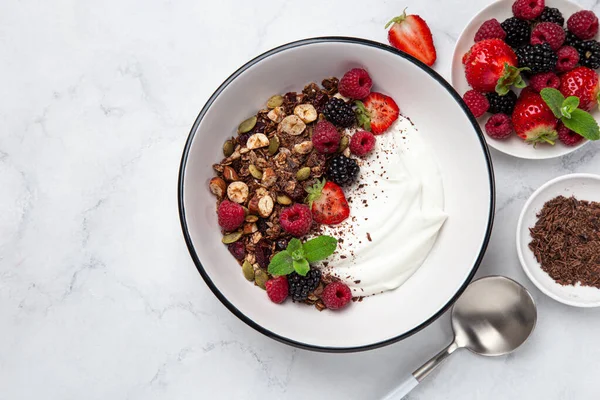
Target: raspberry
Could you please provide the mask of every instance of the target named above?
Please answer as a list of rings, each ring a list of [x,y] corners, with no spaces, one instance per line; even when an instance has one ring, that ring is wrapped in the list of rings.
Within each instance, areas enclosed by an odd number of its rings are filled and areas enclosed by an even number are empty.
[[[363,156],[369,153],[373,150],[376,141],[375,137],[371,132],[363,131],[357,131],[351,138],[349,146],[352,154],[359,156]]]
[[[372,85],[372,81],[367,71],[359,68],[354,68],[344,74],[344,75],[339,82],[338,86],[338,90],[341,95],[353,99],[363,99],[369,95]]]
[[[344,127],[349,127],[356,123],[356,117],[351,105],[345,102],[344,100],[334,97],[329,100],[324,106],[323,113],[327,119],[337,126]]]
[[[562,46],[557,52],[558,59],[556,67],[556,71],[560,73],[569,71],[573,69],[577,65],[579,61],[579,53],[574,47],[568,46]]]
[[[306,276],[303,277],[295,272],[292,272],[288,277],[289,290],[289,294],[294,301],[302,301],[306,300],[310,292],[314,291],[319,284],[321,276],[321,271],[317,269],[310,269]]]
[[[560,79],[555,73],[551,72],[542,73],[535,75],[530,78],[530,87],[537,92],[539,92],[543,89],[548,87],[558,89],[560,85]]]
[[[558,138],[561,142],[567,146],[574,146],[580,143],[584,138],[580,135],[576,133],[568,128],[560,121],[557,127]]]
[[[552,50],[556,51],[562,46],[565,41],[566,34],[562,27],[557,24],[550,22],[542,22],[535,26],[531,34],[530,44],[534,45],[548,43]]]
[[[243,242],[242,241],[238,241],[228,245],[228,249],[233,256],[239,261],[242,261],[245,257],[246,253],[245,250],[245,246]]]
[[[591,11],[586,10],[582,10],[573,14],[567,21],[567,27],[569,31],[576,35],[579,39],[586,40],[591,39],[597,34],[599,26],[598,19],[595,14]]]
[[[315,149],[320,153],[326,154],[330,154],[334,153],[338,150],[340,141],[340,135],[335,126],[331,122],[325,121],[319,121],[315,127],[311,139]]]
[[[229,200],[225,200],[219,205],[218,210],[218,224],[226,231],[233,231],[239,227],[243,223],[245,219],[245,212],[242,206]]]
[[[489,102],[490,106],[488,112],[495,114],[501,113],[506,114],[512,114],[517,101],[517,95],[510,89],[506,95],[502,96],[499,95],[495,92],[486,93],[486,96]]]
[[[489,109],[490,105],[488,100],[486,96],[474,90],[469,90],[463,95],[463,99],[475,117],[479,117],[483,115]]]
[[[493,18],[484,22],[477,31],[475,35],[474,41],[477,42],[487,39],[493,39],[495,38],[504,40],[506,36],[506,33],[497,19]]]
[[[321,297],[326,307],[332,310],[336,310],[341,308],[347,305],[352,298],[352,294],[350,288],[343,283],[338,281],[339,282],[333,282],[326,286],[322,293]]]
[[[512,9],[514,16],[520,19],[527,20],[531,20],[536,18],[540,16],[544,10],[545,4],[545,0],[518,0],[513,4]]]
[[[288,297],[289,288],[287,278],[284,276],[280,276],[271,279],[266,282],[265,286],[267,294],[270,300],[275,303],[280,304]]]
[[[564,18],[562,14],[559,9],[555,8],[548,7],[546,6],[540,16],[540,21],[543,22],[552,22],[557,24],[561,26],[561,28],[564,24]]]
[[[529,42],[531,29],[529,22],[513,17],[511,17],[502,22],[501,26],[506,33],[505,42],[511,46],[511,47],[516,48]]]
[[[486,133],[492,138],[500,140],[505,139],[510,136],[513,130],[512,122],[509,116],[505,114],[495,114],[486,122],[485,127]]]
[[[360,168],[355,160],[344,156],[345,155],[336,155],[330,162],[326,173],[328,180],[329,180],[341,186],[352,183],[357,178]]]
[[[282,210],[279,218],[280,224],[285,231],[293,236],[298,237],[306,235],[310,230],[312,223],[312,215],[308,206],[303,204],[296,203],[296,204]]]

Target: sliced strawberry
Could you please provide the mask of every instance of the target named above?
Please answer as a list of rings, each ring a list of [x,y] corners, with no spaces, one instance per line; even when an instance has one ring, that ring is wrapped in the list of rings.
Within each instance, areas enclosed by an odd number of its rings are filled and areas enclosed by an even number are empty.
[[[388,39],[390,44],[396,48],[415,57],[429,66],[433,65],[436,60],[436,51],[430,29],[425,21],[419,15],[406,15],[405,10],[402,15],[391,20],[385,27],[387,29],[391,24],[391,28],[388,33]]]
[[[334,183],[324,180],[307,189],[309,194],[308,201],[312,212],[313,220],[321,224],[332,225],[337,224],[348,218],[350,211],[348,203],[341,187]]]
[[[362,102],[357,101],[357,117],[360,126],[376,135],[382,134],[398,119],[399,113],[399,107],[391,97],[377,92],[371,92]]]

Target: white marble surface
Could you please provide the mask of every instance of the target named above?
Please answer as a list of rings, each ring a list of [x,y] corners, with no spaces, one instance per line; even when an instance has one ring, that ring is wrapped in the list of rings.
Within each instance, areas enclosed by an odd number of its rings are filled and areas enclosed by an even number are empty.
[[[176,180],[181,152],[190,126],[204,102],[223,79],[249,58],[287,41],[318,35],[353,35],[385,42],[384,23],[406,6],[426,18],[433,30],[439,58],[435,68],[447,78],[454,41],[469,18],[489,1],[376,1],[372,5],[356,0],[319,1],[167,0],[4,0],[0,8],[0,361],[0,399],[265,399],[376,399],[450,339],[447,315],[409,340],[368,353],[337,355],[306,352],[277,343],[248,328],[221,305],[204,284],[188,255],[180,231],[176,203]],[[411,400],[444,399],[597,399],[600,311],[569,308],[546,298],[527,281],[518,263],[513,240],[518,214],[529,193],[549,179],[569,172],[598,172],[600,165],[597,143],[564,158],[546,161],[521,161],[493,152],[497,182],[497,217],[492,242],[478,275],[500,273],[515,278],[531,289],[539,307],[539,325],[530,341],[513,356],[495,359],[480,358],[467,352],[459,353],[409,396]],[[600,12],[594,0],[581,2]]]

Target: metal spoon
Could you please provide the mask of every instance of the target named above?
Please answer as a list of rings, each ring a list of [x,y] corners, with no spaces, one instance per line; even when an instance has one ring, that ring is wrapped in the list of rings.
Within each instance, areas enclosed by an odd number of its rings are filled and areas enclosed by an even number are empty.
[[[386,396],[383,400],[399,400],[407,394],[457,349],[466,348],[477,354],[487,356],[498,356],[507,354],[515,350],[529,337],[535,326],[537,318],[537,310],[533,299],[527,290],[516,282],[508,278],[500,276],[490,276],[472,282],[453,306],[451,318],[454,335],[453,342],[415,371],[397,388]]]

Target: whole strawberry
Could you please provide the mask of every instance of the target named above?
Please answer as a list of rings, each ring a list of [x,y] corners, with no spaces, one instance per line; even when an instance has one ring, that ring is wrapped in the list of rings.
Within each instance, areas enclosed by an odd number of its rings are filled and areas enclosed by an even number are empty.
[[[501,83],[504,87],[508,87],[513,84],[518,85],[522,85],[522,79],[518,73],[517,64],[517,58],[513,50],[503,41],[499,39],[488,39],[476,43],[472,46],[467,55],[465,61],[465,74],[467,81],[472,88],[479,92],[492,92],[497,90],[498,81],[502,79]]]
[[[561,83],[559,88],[560,92],[566,97],[573,96],[579,97],[580,101],[579,108],[586,111],[591,111],[598,103],[599,87],[599,78],[594,70],[584,67],[578,67],[561,75]]]
[[[558,120],[540,95],[531,89],[527,88],[522,91],[512,115],[512,119],[513,127],[517,135],[528,143],[532,144],[543,143],[548,143],[553,145],[557,137],[557,133],[556,129]]]

